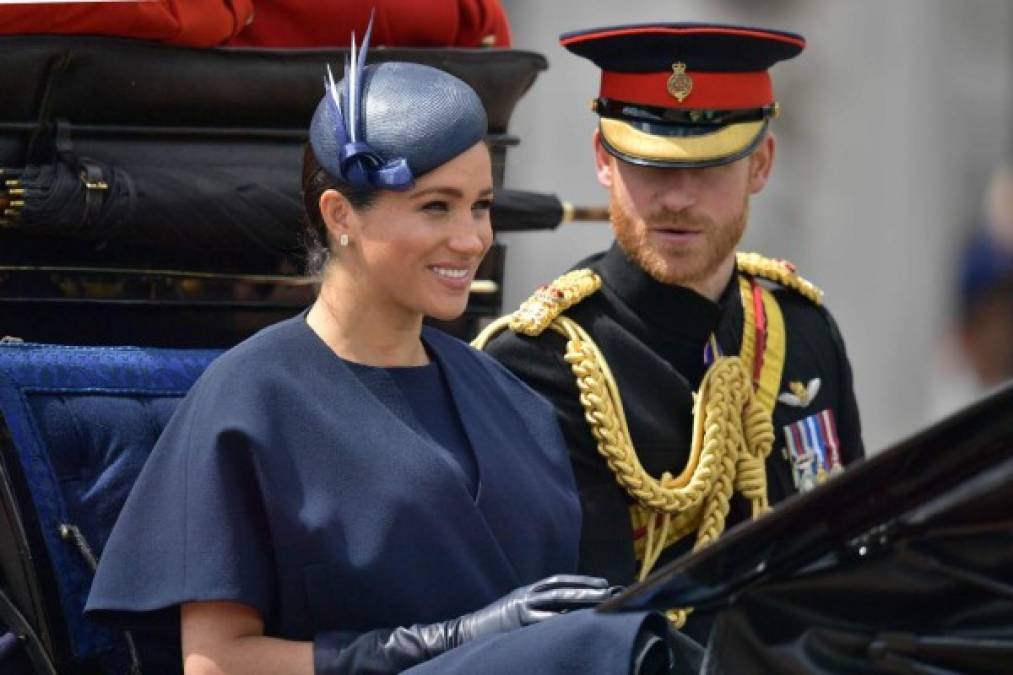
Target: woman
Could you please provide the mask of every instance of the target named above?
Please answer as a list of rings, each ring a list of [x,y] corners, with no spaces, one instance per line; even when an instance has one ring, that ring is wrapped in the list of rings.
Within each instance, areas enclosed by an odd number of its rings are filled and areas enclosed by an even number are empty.
[[[86,611],[128,625],[158,614],[178,615],[186,675],[392,673],[419,665],[419,672],[473,672],[476,663],[493,672],[570,672],[575,661],[594,660],[591,672],[625,672],[642,651],[658,656],[657,639],[643,637],[644,616],[601,617],[580,611],[539,624],[544,619],[596,604],[613,593],[604,580],[564,574],[575,569],[580,512],[568,460],[551,408],[495,362],[447,335],[423,326],[423,316],[452,320],[463,312],[476,268],[492,241],[489,213],[492,188],[484,109],[471,88],[444,72],[416,64],[390,63],[364,69],[353,59],[341,88],[331,80],[311,124],[303,177],[310,233],[323,268],[320,295],[307,313],[262,331],[216,360],[180,405],[134,487],[102,556]]]

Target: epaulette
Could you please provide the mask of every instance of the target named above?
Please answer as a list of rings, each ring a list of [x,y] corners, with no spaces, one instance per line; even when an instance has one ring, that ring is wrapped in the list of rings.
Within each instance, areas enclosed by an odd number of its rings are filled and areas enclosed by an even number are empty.
[[[563,312],[599,290],[602,284],[601,277],[589,269],[577,269],[562,275],[549,284],[539,287],[511,316],[508,327],[515,332],[531,336],[538,336]]]
[[[795,291],[815,304],[821,305],[823,297],[823,291],[807,280],[797,274],[795,265],[785,260],[775,260],[753,252],[738,252],[736,258],[737,268],[739,272],[768,280]]]

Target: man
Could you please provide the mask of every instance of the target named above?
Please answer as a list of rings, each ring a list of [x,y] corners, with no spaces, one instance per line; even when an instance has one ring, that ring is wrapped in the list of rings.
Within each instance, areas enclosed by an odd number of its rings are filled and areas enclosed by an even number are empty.
[[[823,482],[864,453],[850,367],[836,324],[821,303],[822,292],[796,274],[790,263],[735,252],[747,223],[750,196],[764,189],[774,162],[776,142],[768,127],[778,113],[767,69],[776,62],[797,55],[806,44],[800,35],[760,29],[698,24],[657,24],[598,29],[562,35],[562,45],[602,68],[601,90],[593,105],[601,120],[593,139],[598,181],[609,190],[615,244],[537,292],[518,311],[496,323],[476,339],[507,366],[555,405],[571,452],[583,504],[581,571],[624,584],[643,577],[656,565],[711,542],[729,524],[760,515],[773,503]]]

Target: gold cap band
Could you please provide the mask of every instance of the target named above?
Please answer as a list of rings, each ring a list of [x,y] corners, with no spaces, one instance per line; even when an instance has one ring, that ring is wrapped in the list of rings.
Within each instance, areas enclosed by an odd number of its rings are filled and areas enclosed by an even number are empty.
[[[600,118],[600,131],[607,145],[622,155],[651,162],[678,163],[694,163],[718,161],[725,158],[736,158],[750,148],[766,128],[766,121],[752,121],[724,126],[711,133],[692,136],[667,136],[650,134],[636,128],[626,121],[610,118]]]

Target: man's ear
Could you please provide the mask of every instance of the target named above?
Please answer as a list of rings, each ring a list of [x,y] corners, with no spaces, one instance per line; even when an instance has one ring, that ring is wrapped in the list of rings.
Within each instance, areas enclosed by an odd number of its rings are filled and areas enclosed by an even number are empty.
[[[354,216],[354,211],[348,199],[335,189],[328,189],[322,193],[319,202],[320,213],[327,230],[329,242],[337,242],[343,234],[352,237],[351,222]]]
[[[601,138],[600,131],[596,130],[593,136],[596,170],[596,176],[600,184],[607,188],[611,188],[613,183],[613,172],[614,162],[612,157],[605,149],[602,143]]]
[[[776,152],[776,140],[773,134],[768,132],[755,151],[749,157],[749,190],[752,195],[761,191],[765,186],[771,173]]]

